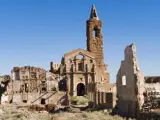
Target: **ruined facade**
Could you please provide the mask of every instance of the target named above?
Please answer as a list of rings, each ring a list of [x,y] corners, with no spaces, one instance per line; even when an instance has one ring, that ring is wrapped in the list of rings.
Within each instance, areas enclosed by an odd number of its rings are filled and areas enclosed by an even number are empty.
[[[79,96],[83,96],[89,93],[89,92],[93,92],[94,86],[93,83],[94,85],[96,75],[95,72],[95,63],[96,63],[95,59],[94,54],[91,53],[82,49],[79,49],[75,50],[65,54],[63,59],[62,63],[64,62],[61,67],[62,68],[61,71],[62,73],[60,74],[65,74],[66,77],[67,75],[67,85],[70,95]]]
[[[143,97],[144,89],[144,76],[142,72],[140,70],[136,56],[136,49],[135,44],[130,44],[132,45],[127,46],[125,50],[125,60],[122,61],[121,64],[120,68],[117,75],[117,79],[116,83],[117,87],[117,104],[118,114],[119,114],[126,117],[138,117],[140,112],[140,110],[144,102],[144,95]]]
[[[145,76],[145,78],[143,74],[140,70],[136,56],[136,49],[135,44],[130,44],[132,45],[127,46],[125,50],[125,60],[122,61],[121,64],[120,68],[117,75],[117,79],[116,83],[117,87],[117,104],[115,108],[116,108],[118,114],[125,117],[129,117],[146,120],[151,119],[158,119],[160,116],[160,115],[158,115],[160,111],[160,77],[156,76]]]
[[[12,87],[8,84],[11,82],[11,77],[8,75],[2,75],[4,76],[0,76],[0,100],[1,104],[4,104],[8,102],[11,98],[9,98],[8,93],[8,92],[12,92],[8,90],[10,89],[8,88]]]
[[[62,95],[57,94],[58,86],[58,79],[56,79],[56,76],[49,72],[41,68],[29,66],[26,66],[22,67],[14,67],[12,71],[11,70],[10,81],[7,85],[6,91],[7,99],[5,98],[7,103],[13,103],[20,104],[24,103],[29,104],[49,104],[54,103],[59,100],[60,97],[62,97]],[[3,92],[2,95],[5,95]],[[1,98],[4,99],[4,97]]]
[[[102,84],[97,84],[96,87],[95,98],[94,102],[96,103],[96,106],[100,106],[102,108],[106,108],[111,109],[115,107],[116,103],[116,95],[117,91],[116,84],[106,83]]]
[[[105,83],[109,83],[109,74],[107,71],[107,66],[104,62],[103,45],[102,26],[102,21],[100,20],[99,19],[94,5],[93,4],[91,11],[89,20],[87,20],[86,25],[87,46],[87,50],[81,49],[79,49],[73,50],[65,54],[64,55],[62,59],[61,68],[60,67],[61,74],[67,76],[67,85],[70,95],[77,96],[89,95],[93,100],[94,98],[94,92],[96,92],[96,87],[94,87],[98,84]]]

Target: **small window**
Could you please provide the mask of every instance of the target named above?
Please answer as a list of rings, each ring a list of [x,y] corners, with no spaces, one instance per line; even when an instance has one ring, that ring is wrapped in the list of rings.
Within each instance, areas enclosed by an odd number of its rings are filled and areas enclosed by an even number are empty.
[[[27,103],[27,100],[23,100],[23,103]]]
[[[96,37],[96,32],[97,31],[93,30],[93,36]]]
[[[83,71],[83,63],[78,63],[78,71]]]
[[[122,76],[122,85],[126,85],[126,76]]]
[[[15,80],[20,80],[20,76],[19,72],[15,72]]]
[[[44,105],[46,104],[45,99],[43,97],[41,100],[41,104]]]
[[[98,37],[99,28],[98,30],[97,26],[95,26],[95,28],[93,30],[92,34],[94,37]]]
[[[28,83],[25,83],[25,92],[26,92],[30,91],[28,89]]]

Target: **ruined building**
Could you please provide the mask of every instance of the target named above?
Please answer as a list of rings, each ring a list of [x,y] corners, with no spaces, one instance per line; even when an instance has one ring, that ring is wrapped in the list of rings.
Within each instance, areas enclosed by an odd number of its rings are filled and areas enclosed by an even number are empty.
[[[117,100],[118,113],[123,116],[136,117],[137,117],[138,114],[141,106],[143,105],[144,99],[143,92],[144,94],[144,76],[142,72],[140,70],[136,56],[136,48],[134,44],[130,44],[132,45],[127,46],[125,50],[125,60],[122,61],[121,64],[120,68],[117,75],[117,79],[116,83],[117,87],[117,94],[118,102]]]
[[[103,21],[99,20],[97,12],[94,4],[91,9],[89,20],[86,21],[86,35],[87,39],[86,42],[87,49],[85,50],[80,48],[69,52],[65,53],[61,61],[61,65],[51,61],[50,67],[50,71],[47,71],[41,68],[33,67],[29,66],[19,67],[14,67],[11,72],[11,76],[10,81],[6,89],[7,93],[7,98],[9,103],[14,102],[14,103],[41,104],[46,104],[53,103],[58,104],[54,102],[61,98],[61,97],[67,93],[71,96],[85,96],[85,95],[89,97],[89,101],[97,105],[103,105],[107,103],[106,107],[112,108],[114,105],[114,100],[113,93],[116,94],[116,88],[115,84],[109,84],[109,74],[107,70],[107,66],[104,62],[103,40],[102,29],[102,22]],[[62,94],[60,96],[59,94],[61,90]]]
[[[114,108],[114,112],[122,116],[126,117],[139,118],[145,120],[146,115],[158,109],[160,110],[160,76],[144,76],[142,72],[139,67],[138,62],[136,55],[136,49],[135,44],[128,45],[124,52],[124,59],[121,63],[120,68],[117,73],[116,84],[111,84],[109,79],[109,74],[107,70],[107,66],[104,62],[103,40],[102,29],[102,21],[98,17],[98,15],[94,4],[91,9],[89,20],[86,21],[86,38],[87,36],[86,45],[87,46],[86,50],[79,48],[66,53],[63,56],[60,64],[53,62],[50,63],[50,69],[51,70],[47,71],[41,68],[29,66],[19,67],[14,67],[10,75],[0,76],[0,92],[1,104],[7,103],[28,104],[58,104],[62,105],[63,100],[68,105],[68,100],[73,96],[87,96],[89,100],[89,105],[96,106],[101,106],[107,108]]]
[[[104,80],[107,84],[109,81],[109,74],[107,71],[107,66],[104,62],[103,45],[102,26],[102,22],[103,21],[99,20],[95,7],[96,6],[92,6],[91,12],[89,20],[87,20],[86,25],[87,46],[87,50],[81,49],[79,49],[73,50],[67,53],[63,56],[60,70],[62,75],[66,75],[68,80],[68,88],[71,95],[78,95],[76,96],[87,94],[90,92],[92,92],[94,89],[94,84],[104,82]]]
[[[1,98],[1,101],[4,101],[4,98],[7,103],[14,103],[19,104],[23,103],[30,104],[45,104],[54,103],[59,100],[62,95],[57,94],[58,82],[58,81],[55,76],[51,73],[41,68],[29,66],[26,66],[22,67],[14,67],[12,71],[11,70],[11,74],[9,77],[9,83],[7,83],[7,88],[6,86],[5,92],[0,93],[5,96]],[[6,78],[2,78],[3,82]],[[0,84],[4,86],[2,82]],[[2,87],[0,88],[5,88],[3,87]]]
[[[90,89],[88,85],[94,83],[99,83],[103,81],[109,82],[109,74],[107,71],[107,66],[104,62],[103,47],[102,25],[102,21],[98,19],[98,16],[96,10],[94,6],[92,6],[91,13],[89,20],[87,20],[86,25],[87,46],[87,50],[79,49],[73,50],[65,54],[62,59],[61,68],[61,74],[63,74],[67,76],[69,89],[71,95],[82,95],[87,93],[92,90]],[[81,91],[84,89],[86,91]],[[93,87],[93,85],[90,86]],[[79,89],[78,91],[76,90]]]
[[[139,67],[138,62],[136,55],[136,49],[135,44],[130,44],[132,45],[127,46],[125,50],[125,60],[122,61],[121,64],[120,68],[117,75],[117,79],[116,83],[117,87],[117,103],[116,107],[117,111],[118,114],[125,117],[129,117],[141,119],[145,120],[146,119],[155,119],[160,118],[156,113],[155,115],[152,113],[159,109],[160,112],[160,85],[160,81],[158,76],[151,76],[145,77],[142,72],[141,72]]]
[[[90,15],[89,20],[86,21],[86,30],[87,44],[87,48],[86,50],[82,49],[78,48],[80,49],[73,50],[64,54],[61,64],[60,69],[60,74],[66,76],[67,84],[67,88],[71,96],[81,96],[88,95],[90,100],[94,103],[98,105],[103,104],[107,102],[107,100],[110,100],[108,107],[112,108],[113,105],[114,107],[114,96],[112,95],[113,91],[116,93],[116,88],[115,84],[110,84],[109,81],[109,74],[107,70],[107,66],[104,62],[103,42],[102,27],[102,22],[103,21],[99,20],[97,12],[95,7],[93,4]]]

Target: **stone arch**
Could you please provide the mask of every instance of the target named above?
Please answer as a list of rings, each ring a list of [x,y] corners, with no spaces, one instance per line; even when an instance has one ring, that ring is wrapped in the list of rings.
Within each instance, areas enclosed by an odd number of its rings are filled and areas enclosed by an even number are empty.
[[[77,96],[84,96],[85,94],[85,85],[82,83],[78,83],[77,86]]]
[[[99,37],[100,33],[100,30],[98,26],[96,26],[93,28],[92,35],[95,37],[93,38]]]
[[[77,70],[80,71],[84,71],[84,62],[85,56],[79,53],[79,54],[75,56],[75,59],[77,66],[78,64],[77,68],[78,66]]]
[[[75,59],[82,60],[84,59],[84,55],[83,55],[79,53],[79,54],[75,56]]]

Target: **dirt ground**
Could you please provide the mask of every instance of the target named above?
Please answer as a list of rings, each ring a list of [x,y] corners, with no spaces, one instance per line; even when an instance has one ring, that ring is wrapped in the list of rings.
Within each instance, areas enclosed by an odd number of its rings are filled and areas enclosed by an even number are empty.
[[[99,111],[90,112],[84,111],[83,112],[76,110],[78,111],[70,112],[62,112],[54,113],[49,113],[46,111],[32,111],[27,108],[29,107],[20,107],[16,105],[8,104],[10,105],[0,105],[0,120],[124,120],[124,119],[118,116],[113,116],[109,115],[107,110]]]

